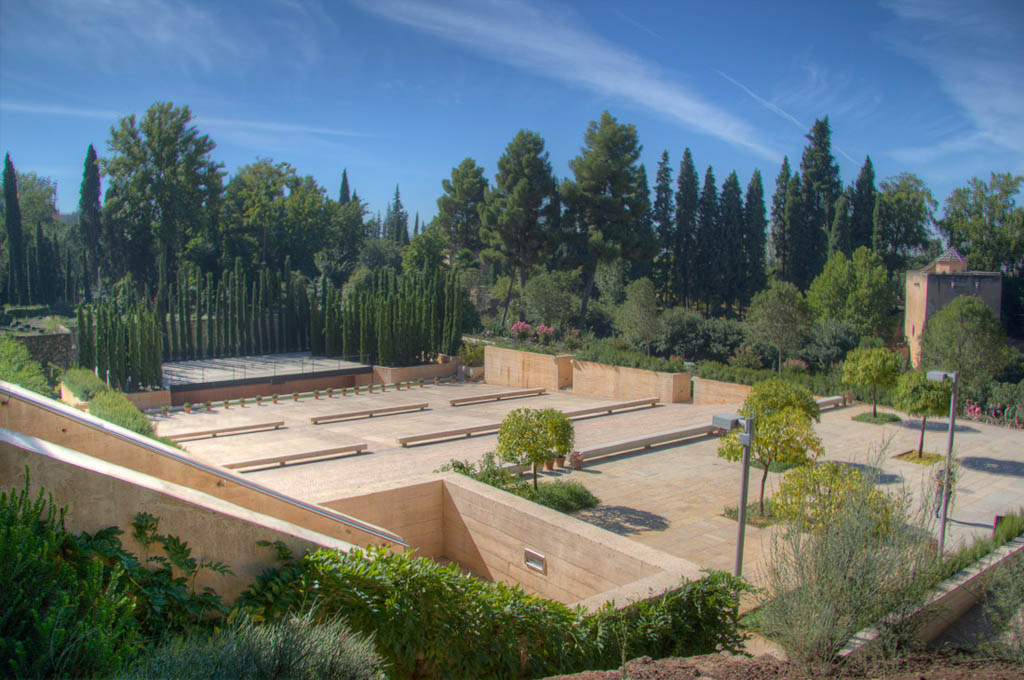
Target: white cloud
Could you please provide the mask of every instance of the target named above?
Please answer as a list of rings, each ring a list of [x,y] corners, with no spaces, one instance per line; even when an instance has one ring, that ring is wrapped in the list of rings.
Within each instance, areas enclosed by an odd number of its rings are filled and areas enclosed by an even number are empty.
[[[674,120],[690,128],[753,151],[764,158],[778,160],[783,154],[763,144],[757,131],[748,123],[692,93],[635,55],[574,24],[572,17],[548,8],[542,9],[523,0],[495,0],[461,1],[442,5],[415,0],[354,0],[355,4],[379,17],[415,28],[507,64],[607,95],[621,98]]]

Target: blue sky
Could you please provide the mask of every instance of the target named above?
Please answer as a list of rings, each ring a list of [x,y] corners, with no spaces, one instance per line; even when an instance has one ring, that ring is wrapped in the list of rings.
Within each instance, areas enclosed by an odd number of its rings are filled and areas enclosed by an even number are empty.
[[[433,216],[442,181],[464,157],[473,157],[491,178],[504,147],[521,127],[536,130],[545,138],[557,176],[569,176],[568,160],[579,152],[586,124],[606,110],[637,127],[652,182],[658,157],[666,148],[676,169],[684,147],[691,147],[699,171],[712,164],[719,183],[734,169],[743,184],[760,168],[770,194],[784,153],[796,166],[813,119],[829,114],[842,178],[849,184],[869,153],[879,181],[907,170],[923,177],[939,202],[972,177],[1024,168],[1024,2],[945,2],[938,0],[731,3],[478,0],[443,2],[400,0],[202,2],[193,0],[3,0],[0,4],[0,151],[9,152],[16,167],[56,179],[61,211],[76,209],[85,149],[92,142],[103,157],[110,128],[122,114],[142,114],[155,100],[190,106],[198,128],[218,143],[214,155],[229,172],[260,157],[289,162],[302,174],[311,174],[336,198],[342,168],[373,211],[383,211],[398,183],[409,215]]]

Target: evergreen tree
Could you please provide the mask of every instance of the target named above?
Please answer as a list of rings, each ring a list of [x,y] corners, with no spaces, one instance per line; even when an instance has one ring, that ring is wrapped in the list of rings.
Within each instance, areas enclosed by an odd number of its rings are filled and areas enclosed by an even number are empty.
[[[799,245],[795,259],[800,272],[799,279],[794,281],[803,291],[823,267],[827,258],[829,236],[834,218],[835,203],[842,191],[838,165],[832,155],[830,138],[831,132],[827,115],[823,120],[816,120],[807,138],[809,143],[804,150],[801,164],[804,222],[798,241]]]
[[[781,280],[793,283],[799,288],[802,281],[807,276],[811,259],[804,256],[804,252],[809,246],[802,239],[806,232],[806,215],[802,182],[800,172],[795,172],[789,180],[785,197],[784,225],[783,229],[786,246],[784,258],[780,258],[780,266]]]
[[[413,236],[418,236],[420,233],[420,219],[418,210],[415,215],[414,223]]]
[[[788,157],[784,157],[783,163],[776,179],[776,188],[772,198],[772,203],[770,217],[770,225],[772,264],[783,280],[788,280],[788,267],[790,263],[791,239],[787,229],[786,210],[786,199],[788,194],[791,177],[791,169],[789,164]]]
[[[744,203],[743,227],[744,233],[740,246],[743,256],[743,273],[741,277],[739,293],[739,301],[742,306],[748,305],[753,296],[766,285],[766,274],[765,269],[767,226],[763,184],[759,170],[755,170],[747,187]]]
[[[677,182],[675,228],[671,259],[672,263],[671,276],[676,299],[686,303],[696,295],[695,290],[696,281],[695,268],[697,225],[697,217],[699,202],[699,180],[692,157],[690,149],[686,148],[680,166],[680,170]]]
[[[8,259],[7,268],[8,276],[6,301],[11,304],[25,304],[27,300],[28,288],[25,245],[23,236],[21,211],[18,198],[17,175],[8,153],[5,157],[5,164],[3,174],[4,204],[4,213]]]
[[[347,175],[347,169],[343,169],[343,171],[339,194],[339,201],[343,206],[352,200],[350,193],[349,183]]]
[[[694,263],[701,263],[701,273],[695,279],[695,292],[699,300],[704,302],[706,310],[710,312],[713,297],[719,289],[721,278],[725,273],[721,268],[724,263],[721,258],[723,248],[717,232],[719,208],[714,174],[710,164],[706,171],[702,190],[697,208],[697,230],[695,236],[695,244]]]
[[[745,270],[746,258],[743,250],[744,232],[744,211],[741,188],[736,172],[732,171],[723,184],[718,207],[718,224],[715,230],[715,240],[718,244],[720,278],[721,282],[718,291],[721,298],[727,305],[731,305],[740,298],[743,280],[747,274]]]
[[[405,211],[400,198],[400,192],[397,184],[393,200],[388,206],[382,227],[382,232],[383,238],[389,239],[403,245],[409,244],[408,223],[408,213]]]
[[[672,287],[671,269],[673,245],[675,241],[675,199],[672,184],[672,172],[667,149],[661,155],[657,170],[652,211],[652,219],[659,245],[658,266],[655,278],[656,287],[663,297],[670,299],[674,297]]]
[[[101,190],[99,162],[94,148],[91,143],[87,150],[80,193],[79,210],[79,227],[83,243],[86,269],[84,273],[87,281],[91,283],[98,281],[99,271],[99,254],[101,227],[101,215],[100,194]],[[86,302],[92,301],[87,297]]]
[[[452,252],[468,249],[476,255],[482,249],[480,208],[483,204],[488,183],[483,173],[483,168],[477,165],[474,159],[467,158],[452,170],[450,179],[442,180],[443,195],[437,199],[438,213],[433,223],[445,234]]]
[[[845,255],[851,255],[853,247],[853,222],[850,210],[850,201],[845,192],[837,199],[834,209],[834,216],[829,239],[829,257],[837,252],[841,252]]]
[[[871,159],[867,156],[854,185],[850,200],[851,222],[850,228],[851,232],[850,254],[858,248],[863,246],[871,249],[874,230],[873,218],[876,200],[875,175]]]

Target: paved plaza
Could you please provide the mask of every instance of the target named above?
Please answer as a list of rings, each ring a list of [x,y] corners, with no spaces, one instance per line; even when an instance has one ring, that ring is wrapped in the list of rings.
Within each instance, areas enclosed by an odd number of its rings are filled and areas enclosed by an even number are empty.
[[[218,406],[213,413],[174,413],[153,418],[161,435],[248,423],[285,420],[286,429],[183,442],[184,449],[200,461],[222,464],[262,457],[323,449],[363,440],[370,445],[365,454],[245,472],[252,480],[310,502],[325,502],[424,480],[451,458],[474,460],[495,446],[496,435],[483,435],[401,448],[394,439],[400,436],[499,421],[511,410],[518,407],[576,409],[613,402],[608,399],[580,397],[567,392],[458,407],[448,406],[451,398],[504,391],[510,388],[477,383],[418,387],[407,390],[303,400],[224,409]],[[582,519],[707,567],[733,569],[737,523],[721,516],[724,507],[738,505],[741,465],[717,458],[717,437],[705,437],[688,442],[586,463],[584,470],[544,472],[546,478],[578,478],[602,500],[600,507],[582,514]],[[971,536],[990,533],[994,516],[1024,506],[1024,432],[963,421],[957,424],[954,452],[961,464],[958,492],[951,512],[950,547]],[[880,465],[880,482],[890,490],[903,485],[917,498],[932,503],[926,486],[935,468],[897,460],[894,455],[917,447],[920,420],[882,426],[853,422],[850,418],[871,406],[857,406],[824,412],[816,428],[824,441],[827,460],[863,465]],[[574,421],[578,448],[685,426],[708,423],[714,414],[736,410],[739,405],[668,404]],[[428,402],[426,410],[311,426],[310,416],[417,402]],[[748,527],[744,574],[758,583],[758,568],[768,550],[770,531]],[[928,421],[925,450],[945,453],[947,420]],[[758,496],[761,470],[751,470],[751,500]],[[782,475],[770,473],[767,494],[775,492]]]

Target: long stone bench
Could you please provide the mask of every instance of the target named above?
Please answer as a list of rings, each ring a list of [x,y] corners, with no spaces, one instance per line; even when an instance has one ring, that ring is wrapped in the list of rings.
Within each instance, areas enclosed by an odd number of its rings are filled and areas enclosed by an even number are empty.
[[[716,431],[715,427],[711,424],[694,426],[673,430],[665,431],[618,441],[579,449],[575,451],[585,459],[641,449],[647,449],[653,446],[695,437],[703,436]]]
[[[816,402],[820,409],[829,408],[833,408],[841,406],[845,404],[845,399],[841,396],[834,396],[830,397],[817,399]]]
[[[326,422],[361,417],[371,417],[382,415],[393,414],[411,411],[424,410],[428,407],[428,403],[424,402],[422,403],[408,404],[404,405],[343,412],[327,415],[315,416],[310,418],[310,422],[314,425]]]
[[[328,449],[254,459],[230,463],[223,466],[229,469],[235,469],[253,467],[277,464],[282,466],[286,463],[323,457],[344,453],[360,453],[366,450],[368,446],[366,442],[358,442]]]
[[[187,439],[191,439],[209,436],[214,437],[221,435],[239,434],[268,429],[277,429],[285,426],[285,421],[274,421],[227,427],[217,428],[205,430],[180,433],[169,435],[170,439],[175,442]]]
[[[399,437],[397,441],[401,446],[405,447],[412,443],[455,438],[460,436],[464,437],[496,431],[500,428],[502,422],[497,422],[452,429]],[[616,411],[654,405],[658,403],[658,398],[647,398],[564,412],[569,419],[578,418],[601,413],[610,414]]]
[[[449,400],[451,406],[465,405],[485,402],[490,401],[499,401],[503,399],[516,398],[541,395],[546,392],[546,388],[531,388],[529,389],[517,390],[466,397],[462,397]]]

